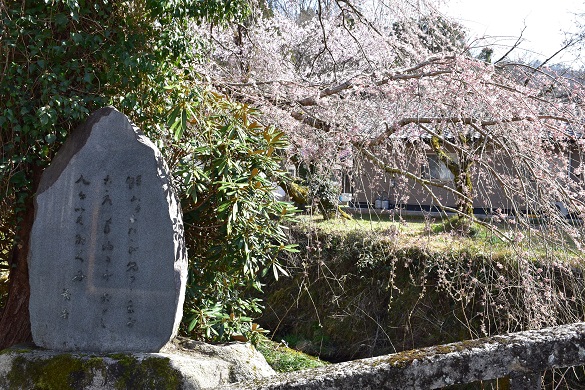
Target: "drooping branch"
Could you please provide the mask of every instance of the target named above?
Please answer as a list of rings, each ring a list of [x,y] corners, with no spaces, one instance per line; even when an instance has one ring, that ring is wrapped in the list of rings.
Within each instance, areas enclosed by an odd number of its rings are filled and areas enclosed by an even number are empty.
[[[291,115],[293,118],[306,125],[308,125],[315,129],[322,130],[328,132],[331,130],[332,126],[331,124],[327,122],[305,113],[299,112],[292,112]]]
[[[538,209],[538,200],[557,227],[567,228],[551,204],[569,197],[580,198],[570,193],[576,185],[564,191],[560,188],[567,176],[562,177],[559,169],[546,168],[547,159],[558,159],[560,150],[553,151],[545,145],[550,139],[558,150],[565,141],[575,141],[583,127],[580,112],[584,94],[580,83],[565,79],[548,70],[534,68],[529,65],[499,62],[493,65],[475,59],[448,44],[455,36],[433,36],[450,32],[440,20],[424,29],[396,27],[414,22],[410,15],[400,15],[393,19],[372,19],[383,35],[378,35],[355,17],[351,27],[343,23],[351,11],[342,0],[338,0],[339,12],[322,12],[301,22],[279,19],[250,29],[248,49],[245,54],[256,67],[248,80],[231,63],[230,40],[218,38],[226,47],[213,66],[221,72],[210,77],[238,100],[255,105],[265,112],[265,120],[278,126],[288,133],[296,156],[310,163],[322,164],[324,171],[339,166],[351,169],[348,154],[358,155],[375,167],[375,180],[385,174],[399,175],[414,185],[413,190],[429,193],[427,198],[446,211],[459,208],[438,197],[446,191],[450,202],[454,199],[458,204],[475,205],[480,197],[486,208],[509,210],[526,229],[531,221],[524,213]],[[451,172],[466,171],[454,182],[425,179],[424,174],[404,164],[424,160],[434,136],[445,153],[441,161]],[[393,17],[402,10],[390,7],[384,11]],[[534,81],[524,86],[524,78],[531,74]],[[579,202],[564,202],[579,211]],[[570,146],[584,150],[577,141]],[[453,151],[458,157],[450,161]],[[379,183],[370,182],[372,188]]]
[[[393,167],[386,164],[370,150],[358,144],[354,144],[356,150],[383,171],[390,174],[402,176],[412,180],[424,186],[430,186],[443,189],[451,193],[457,197],[460,197],[468,201],[472,201],[472,199],[467,197],[466,195],[458,191],[450,186],[443,183],[426,179],[407,170],[396,167]]]
[[[467,214],[458,209],[444,205],[442,201],[438,198],[431,187],[437,188],[441,188],[468,202],[472,202],[471,198],[451,187],[440,182],[425,179],[407,170],[387,165],[372,152],[355,144],[357,151],[365,157],[369,161],[385,172],[390,174],[402,176],[411,179],[421,185],[424,190],[430,195],[436,205],[445,213],[450,212],[462,217],[467,218],[471,221],[487,228],[494,233],[501,239],[505,241],[510,241],[510,238],[505,236],[502,232],[494,228],[492,224],[481,220],[472,215]]]
[[[390,74],[386,74],[384,78],[375,82],[375,86],[381,86],[387,84],[392,81],[415,79],[419,79],[427,77],[432,77],[451,73],[454,71],[449,69],[423,72],[412,73],[427,66],[437,64],[441,64],[448,60],[454,60],[455,56],[436,57],[436,56],[429,59],[409,68],[394,72]],[[319,92],[318,97],[320,99],[333,95],[338,94],[355,86],[354,80],[359,78],[356,76],[334,86],[324,88]],[[312,96],[297,100],[296,102],[302,106],[308,106],[317,105],[318,101],[316,97]]]
[[[410,124],[427,124],[444,123],[470,125],[475,125],[484,128],[490,126],[500,125],[523,121],[534,122],[540,120],[556,120],[568,123],[572,122],[568,118],[552,115],[537,115],[535,116],[517,116],[509,118],[486,120],[478,120],[477,118],[469,117],[429,117],[407,118],[403,118],[391,125],[386,126],[386,130],[369,142],[369,146],[376,146],[383,142],[388,137],[400,129]]]
[[[352,88],[354,85],[351,80],[347,80],[342,83],[332,87],[323,89],[318,96],[319,99],[336,94],[348,89]],[[302,106],[309,106],[318,105],[316,97],[307,97],[302,99],[298,100],[298,104]]]

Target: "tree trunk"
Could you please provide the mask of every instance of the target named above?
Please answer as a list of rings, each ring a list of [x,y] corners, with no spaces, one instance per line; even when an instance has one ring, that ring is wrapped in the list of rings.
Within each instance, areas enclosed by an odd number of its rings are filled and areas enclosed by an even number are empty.
[[[441,139],[437,136],[431,137],[431,146],[437,155],[440,161],[444,163],[447,168],[454,176],[454,180],[455,190],[465,196],[459,196],[457,200],[457,209],[460,213],[458,220],[464,224],[461,226],[470,225],[473,218],[473,185],[471,177],[471,167],[473,162],[468,159],[466,155],[462,153],[458,153],[457,159],[451,158],[444,149],[441,143]],[[466,145],[467,141],[464,136],[459,136],[462,145]]]
[[[26,201],[25,206],[25,210],[23,214],[17,230],[17,237],[10,261],[9,290],[8,298],[0,319],[0,350],[4,349],[16,344],[32,341],[29,312],[28,307],[29,303],[30,289],[28,274],[28,263],[29,241],[34,219],[34,198],[31,194]],[[42,170],[40,167],[33,167],[33,188],[37,188]]]
[[[465,157],[461,156],[459,166],[455,176],[455,185],[458,192],[464,195],[458,198],[457,203],[457,208],[461,214],[458,217],[458,226],[462,235],[470,235],[472,231],[472,223],[474,214],[473,201],[473,184],[471,178],[471,167],[472,163],[465,159]]]
[[[473,216],[473,185],[471,179],[471,164],[467,162],[463,162],[461,165],[460,171],[455,179],[456,183],[456,190],[467,197],[460,197],[457,202],[457,207],[459,211],[463,214],[462,216],[468,217],[470,220]]]
[[[30,328],[30,322],[28,308],[30,289],[28,277],[28,265],[27,258],[29,246],[29,239],[34,217],[34,208],[27,205],[26,213],[19,227],[19,241],[15,246],[13,252],[10,266],[9,285],[9,293],[8,298],[0,319],[0,350],[16,344],[32,340]]]

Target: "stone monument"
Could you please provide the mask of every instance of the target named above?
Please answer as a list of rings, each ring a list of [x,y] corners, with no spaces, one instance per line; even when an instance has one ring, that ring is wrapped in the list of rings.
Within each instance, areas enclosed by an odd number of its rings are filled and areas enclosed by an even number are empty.
[[[44,173],[36,195],[35,218],[30,241],[29,266],[31,294],[29,307],[33,340],[40,347],[63,351],[128,352],[158,352],[176,333],[182,314],[187,268],[187,263],[180,206],[171,189],[168,171],[160,153],[154,144],[121,113],[111,106],[97,111],[80,127],[73,132]]]

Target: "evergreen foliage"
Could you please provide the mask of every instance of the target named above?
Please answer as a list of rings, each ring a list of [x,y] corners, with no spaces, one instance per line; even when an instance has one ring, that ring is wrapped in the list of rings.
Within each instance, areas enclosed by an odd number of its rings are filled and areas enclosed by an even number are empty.
[[[94,110],[107,105],[113,105],[128,116],[156,142],[169,162],[185,211],[191,257],[191,274],[187,311],[213,312],[215,317],[230,318],[236,325],[242,316],[259,310],[259,302],[244,297],[244,291],[251,287],[259,288],[258,276],[268,263],[278,273],[278,265],[272,261],[278,251],[286,248],[278,219],[291,216],[292,209],[287,210],[272,197],[272,175],[279,175],[276,151],[286,145],[282,134],[253,122],[250,108],[229,102],[223,96],[207,92],[193,68],[199,60],[200,45],[188,27],[202,20],[218,24],[244,19],[249,9],[246,1],[139,0],[135,1],[77,0],[10,1],[0,2],[0,193],[0,264],[14,264],[17,259],[11,258],[12,248],[21,246],[30,229],[23,217],[32,206],[32,199],[42,169],[47,166],[70,132]],[[210,316],[192,317],[189,328],[196,334],[219,335],[218,331],[196,331]],[[229,329],[224,330],[221,337],[229,337]],[[14,289],[10,294],[26,294]]]
[[[185,99],[172,113],[175,142],[169,149],[170,160],[176,163],[174,170],[183,199],[184,220],[190,260],[190,272],[185,309],[186,331],[196,338],[228,340],[234,334],[251,336],[255,329],[248,315],[262,312],[261,300],[253,297],[255,291],[261,290],[260,276],[270,273],[276,278],[286,273],[276,260],[280,251],[295,251],[294,246],[288,245],[283,222],[291,221],[296,209],[292,205],[275,199],[276,183],[288,182],[287,172],[282,169],[280,156],[288,145],[282,132],[256,122],[258,112],[243,104],[235,103],[210,91],[195,88],[184,93]]]

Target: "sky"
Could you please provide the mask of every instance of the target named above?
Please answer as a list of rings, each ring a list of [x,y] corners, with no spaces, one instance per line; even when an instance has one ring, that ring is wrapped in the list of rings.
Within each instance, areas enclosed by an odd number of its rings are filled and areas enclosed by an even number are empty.
[[[577,13],[585,12],[585,0],[558,0],[552,1],[532,0],[452,0],[442,9],[444,13],[453,17],[469,29],[473,37],[491,36],[496,44],[491,46],[495,49],[494,61],[504,54],[510,46],[514,44],[526,25],[526,29],[522,35],[525,40],[521,46],[523,50],[517,52],[517,57],[526,55],[530,59],[538,59],[542,61],[556,52],[562,45],[564,37],[563,32],[576,32]],[[569,53],[561,57],[557,57],[553,63],[563,62],[567,65],[575,67],[576,58]],[[580,18],[585,22],[585,16]]]

